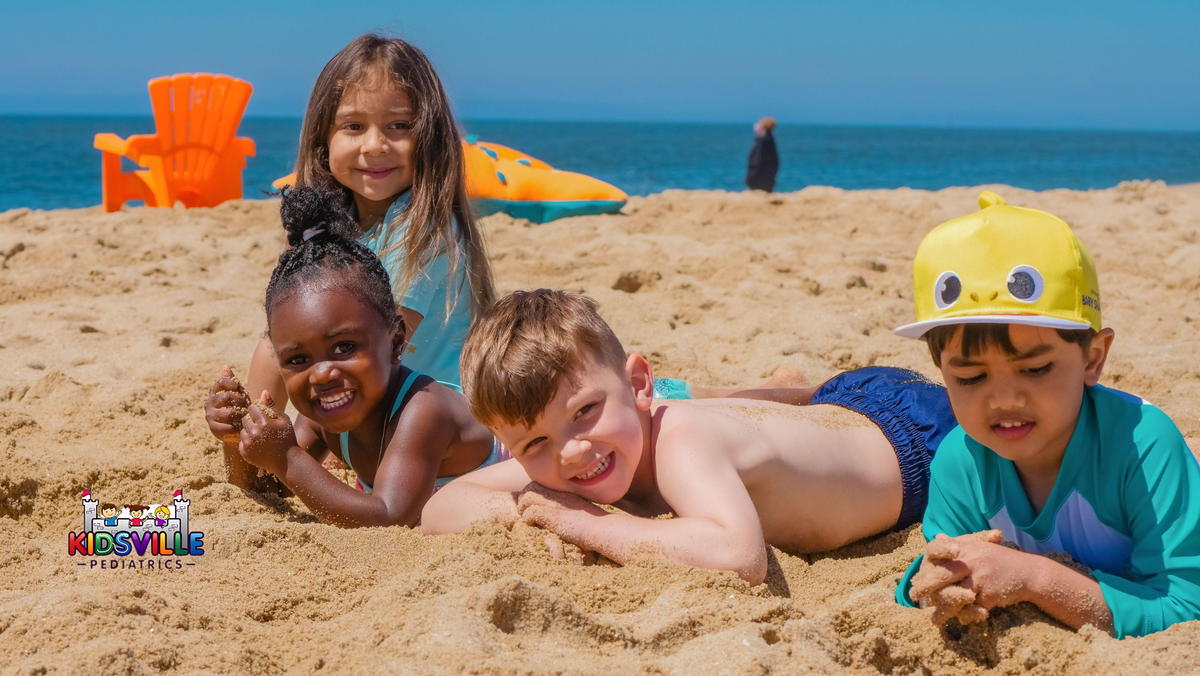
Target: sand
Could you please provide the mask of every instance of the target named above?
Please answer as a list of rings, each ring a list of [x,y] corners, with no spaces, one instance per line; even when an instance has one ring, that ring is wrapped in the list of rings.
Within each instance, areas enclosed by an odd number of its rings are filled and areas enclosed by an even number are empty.
[[[1121,643],[1091,628],[1073,633],[1028,606],[1001,610],[984,626],[940,632],[929,624],[929,612],[899,608],[891,599],[894,582],[922,544],[916,528],[882,536],[827,554],[800,557],[773,550],[768,583],[752,589],[731,574],[664,565],[577,566],[550,558],[535,533],[488,527],[460,536],[428,537],[406,528],[344,530],[317,523],[300,502],[259,499],[224,483],[219,450],[203,421],[202,400],[223,363],[242,373],[263,325],[260,297],[283,240],[274,201],[241,201],[210,209],[8,211],[0,216],[0,670],[5,673],[82,672],[105,673],[180,672],[631,673],[890,672],[1184,673],[1200,671],[1200,621]],[[922,344],[892,336],[889,328],[910,320],[910,257],[924,232],[945,219],[973,210],[978,189],[856,191],[811,187],[796,193],[775,195],[672,191],[631,201],[622,215],[584,217],[535,226],[499,215],[484,221],[501,291],[550,285],[591,294],[628,346],[649,356],[656,372],[715,387],[755,383],[785,364],[818,381],[843,369],[872,364],[903,365],[937,378]],[[1142,395],[1171,414],[1195,450],[1200,448],[1200,187],[1134,181],[1106,190],[1033,192],[991,185],[1011,202],[1051,210],[1073,223],[1095,257],[1105,294],[1105,320],[1118,334],[1103,382]],[[158,504],[179,487],[191,501],[192,527],[205,533],[206,552],[178,570],[100,570],[66,555],[67,532],[81,529],[80,492],[87,487],[103,502]]]

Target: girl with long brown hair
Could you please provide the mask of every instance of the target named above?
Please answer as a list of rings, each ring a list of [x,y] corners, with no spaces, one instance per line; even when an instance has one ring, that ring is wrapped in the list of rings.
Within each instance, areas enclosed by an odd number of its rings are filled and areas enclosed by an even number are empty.
[[[367,34],[354,39],[328,62],[315,82],[303,122],[296,168],[297,184],[340,195],[357,218],[361,242],[379,256],[388,270],[407,332],[406,366],[442,382],[459,385],[458,359],[471,319],[492,304],[495,291],[483,241],[467,199],[460,134],[442,85],[427,56],[406,41]],[[271,391],[276,402],[286,402],[278,361],[269,341],[262,339],[252,359],[247,384],[251,392]]]

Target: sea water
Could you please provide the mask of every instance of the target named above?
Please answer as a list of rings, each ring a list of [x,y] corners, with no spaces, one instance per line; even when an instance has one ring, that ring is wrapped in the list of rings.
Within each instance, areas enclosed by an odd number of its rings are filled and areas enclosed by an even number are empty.
[[[1151,179],[1175,183],[1200,182],[1200,132],[1163,132],[782,125],[775,131],[781,160],[777,191],[794,191],[809,185],[829,185],[849,189],[909,187],[923,189],[999,183],[1037,190],[1056,188],[1086,189],[1111,187],[1124,180]],[[747,156],[754,137],[749,124],[557,122],[472,120],[463,122],[465,132],[522,150],[559,168],[588,174],[612,183],[632,195],[646,195],[669,189],[742,190]],[[125,136],[154,130],[150,117],[0,116],[0,211],[20,207],[43,209],[92,206],[100,203],[100,153],[91,146],[94,134],[103,131]],[[289,118],[246,118],[238,132],[255,140],[258,153],[248,160],[244,178],[246,198],[266,198],[273,180],[292,171],[301,120]]]

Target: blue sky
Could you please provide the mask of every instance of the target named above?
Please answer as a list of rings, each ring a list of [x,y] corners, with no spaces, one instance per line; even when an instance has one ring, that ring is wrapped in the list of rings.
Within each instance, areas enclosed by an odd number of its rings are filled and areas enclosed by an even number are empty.
[[[248,115],[301,116],[310,86],[323,64],[345,43],[364,31],[379,30],[410,40],[429,54],[448,88],[459,116],[468,119],[747,121],[769,113],[786,123],[815,123],[1200,130],[1200,3],[1193,0],[1124,2],[854,2],[660,2],[613,0],[586,4],[542,1],[360,2],[324,3],[209,0],[205,2],[71,2],[6,4],[0,34],[0,113],[147,114],[145,80],[158,75],[200,70],[237,75],[256,84]]]

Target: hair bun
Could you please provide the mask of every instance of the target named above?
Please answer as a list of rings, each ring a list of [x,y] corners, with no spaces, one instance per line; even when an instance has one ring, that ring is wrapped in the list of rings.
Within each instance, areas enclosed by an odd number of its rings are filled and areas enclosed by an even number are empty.
[[[281,193],[280,213],[283,226],[287,233],[288,244],[293,247],[311,239],[320,240],[323,236],[335,236],[353,240],[357,234],[357,225],[345,207],[343,198],[339,193],[325,192],[314,188],[301,186],[302,187],[285,188]]]

